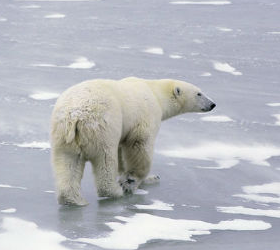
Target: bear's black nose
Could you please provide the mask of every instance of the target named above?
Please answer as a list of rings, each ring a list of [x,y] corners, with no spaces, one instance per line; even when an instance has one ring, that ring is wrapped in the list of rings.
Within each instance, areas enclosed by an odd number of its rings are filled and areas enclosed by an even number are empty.
[[[214,102],[212,105],[211,103],[210,110],[213,110],[216,106],[216,104]]]

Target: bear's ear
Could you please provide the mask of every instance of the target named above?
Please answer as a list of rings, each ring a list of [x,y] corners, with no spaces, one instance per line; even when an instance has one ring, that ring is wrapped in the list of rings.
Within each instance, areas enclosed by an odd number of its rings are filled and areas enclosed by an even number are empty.
[[[173,91],[173,93],[175,97],[176,98],[181,95],[182,91],[181,90],[179,87],[175,87]]]

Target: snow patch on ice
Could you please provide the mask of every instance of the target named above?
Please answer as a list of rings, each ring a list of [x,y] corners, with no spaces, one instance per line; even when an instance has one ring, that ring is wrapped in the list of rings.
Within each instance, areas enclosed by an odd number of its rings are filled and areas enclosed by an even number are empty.
[[[168,56],[172,59],[179,59],[184,58],[180,55],[176,54],[171,54]]]
[[[144,52],[153,54],[162,55],[164,54],[164,52],[162,48],[158,47],[152,47],[148,48],[142,51]]]
[[[89,69],[95,66],[95,63],[93,61],[89,61],[86,57],[80,57],[78,58],[71,64],[67,66],[66,67],[74,69]]]
[[[280,107],[280,103],[268,103],[265,105],[272,107]]]
[[[66,16],[64,14],[58,13],[54,13],[56,14],[51,14],[44,16],[45,18],[50,19],[54,19],[63,18]]]
[[[0,22],[6,22],[7,20],[7,18],[0,18]]]
[[[203,44],[204,42],[202,40],[198,39],[194,39],[193,42],[199,44]]]
[[[56,67],[63,68],[80,69],[89,69],[95,66],[95,64],[94,62],[89,60],[85,57],[78,57],[74,62],[69,65],[63,66],[63,65],[61,66],[53,64],[43,63],[35,64],[31,64],[31,66],[38,67]]]
[[[270,166],[269,162],[266,161],[273,156],[280,156],[280,147],[269,145],[261,145],[257,144],[249,145],[237,145],[227,144],[219,142],[209,142],[197,146],[185,148],[186,147],[176,147],[172,149],[168,150],[160,150],[156,152],[167,157],[184,158],[189,159],[209,161],[215,161],[218,166],[200,167],[198,168],[213,169],[223,169],[230,168],[238,164],[242,160],[247,161],[253,164],[264,166]]]
[[[34,142],[29,142],[31,143],[27,142],[18,144],[13,144],[16,146],[24,148],[32,148],[46,150],[44,149],[49,149],[51,147],[49,142],[42,142],[32,141]]]
[[[224,221],[220,221],[218,224],[195,220],[174,219],[156,216],[144,213],[139,213],[131,217],[126,217],[116,216],[115,218],[122,222],[110,222],[105,224],[113,230],[107,237],[93,238],[80,238],[75,241],[96,245],[103,248],[112,249],[137,249],[142,244],[154,239],[169,240],[195,241],[191,236],[212,234],[210,230],[234,230],[238,231],[245,230],[265,230],[271,228],[270,224],[260,220],[243,220],[239,219]]]
[[[206,116],[199,118],[204,121],[215,122],[230,122],[234,121],[229,117],[224,115],[217,116],[219,115],[215,116]]]
[[[16,211],[16,209],[14,208],[10,208],[8,209],[0,210],[1,213],[15,213]]]
[[[265,216],[269,217],[280,218],[280,210],[271,210],[257,209],[249,208],[241,206],[237,206],[233,207],[217,207],[217,211],[220,212],[224,213],[237,214],[249,215],[258,216]]]
[[[0,184],[0,188],[7,188],[18,189],[27,190],[27,188],[25,187],[13,186],[5,184]]]
[[[212,75],[210,72],[209,72],[205,72],[203,73],[199,76],[208,77]]]
[[[137,205],[139,204],[134,205],[136,208],[146,210],[173,210],[173,208],[171,208],[175,205],[173,204],[171,204],[165,203],[159,200],[153,200],[152,199],[153,203],[149,205]]]
[[[8,217],[4,218],[1,226],[0,237],[0,249],[27,250],[48,250],[52,249],[59,250],[67,250],[69,249],[59,244],[67,239],[58,233],[57,232],[41,230],[35,223],[17,218]]]
[[[262,184],[264,185],[246,186],[242,187],[242,189],[245,194],[236,194],[232,196],[237,197],[238,197],[251,201],[259,202],[264,203],[275,203],[280,204],[280,182],[273,182],[275,183]],[[265,194],[271,194],[279,197],[274,197],[263,195]]]
[[[280,126],[280,114],[273,114],[275,115],[271,115],[277,119],[277,121],[275,123],[275,125]]]
[[[60,94],[56,93],[46,92],[40,92],[36,93],[28,96],[31,98],[37,100],[47,100],[54,99],[58,98]]]
[[[280,31],[271,31],[273,32],[268,32],[268,34],[279,35],[280,35]]]
[[[172,1],[174,2],[170,2],[170,4],[176,4],[183,5],[187,4],[192,5],[224,5],[231,4],[231,2],[229,1]]]
[[[232,29],[224,27],[216,27],[217,30],[225,32],[231,32],[232,30]]]
[[[242,75],[242,73],[238,71],[233,67],[228,64],[229,63],[224,63],[215,61],[214,63],[213,61],[213,67],[218,71],[229,73],[233,75]]]
[[[55,193],[55,191],[51,190],[47,190],[43,192],[50,193]]]
[[[42,8],[41,7],[40,5],[24,5],[26,6],[21,6],[21,8],[30,9]]]

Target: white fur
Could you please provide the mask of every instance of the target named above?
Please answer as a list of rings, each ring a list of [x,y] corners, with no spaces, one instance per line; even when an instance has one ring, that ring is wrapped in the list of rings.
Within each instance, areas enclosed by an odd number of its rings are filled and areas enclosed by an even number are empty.
[[[60,204],[69,204],[84,205],[88,203],[80,195],[80,186],[86,160],[91,162],[99,196],[120,197],[124,192],[130,192],[136,189],[145,179],[149,173],[152,160],[154,142],[162,120],[187,112],[204,112],[212,102],[204,96],[196,96],[201,91],[193,85],[180,81],[166,79],[160,80],[148,80],[131,77],[117,81],[100,79],[83,82],[68,89],[59,97],[53,111],[51,125],[52,160],[56,182],[58,200]]]

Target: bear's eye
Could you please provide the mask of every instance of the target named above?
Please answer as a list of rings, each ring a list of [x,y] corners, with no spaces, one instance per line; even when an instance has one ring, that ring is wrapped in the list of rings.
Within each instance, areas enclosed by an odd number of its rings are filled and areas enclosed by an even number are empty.
[[[176,96],[177,96],[181,95],[181,89],[178,87],[177,86],[174,90],[175,97]]]
[[[202,94],[201,93],[197,93],[197,96],[201,96]]]

